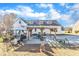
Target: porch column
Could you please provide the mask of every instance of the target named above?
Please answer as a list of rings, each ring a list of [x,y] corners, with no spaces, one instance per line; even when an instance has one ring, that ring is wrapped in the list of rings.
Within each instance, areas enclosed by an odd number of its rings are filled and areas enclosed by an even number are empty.
[[[29,41],[29,28],[27,28],[27,37]]]
[[[41,35],[43,35],[43,32],[44,28],[40,28],[41,32]]]
[[[29,39],[32,35],[32,28],[28,28],[28,41]]]
[[[41,37],[43,37],[43,32],[44,28],[40,28],[41,32]],[[45,40],[43,38],[40,39],[41,41],[42,42]],[[42,44],[41,42],[41,46]]]
[[[53,28],[50,28],[50,36],[52,31],[53,33]]]
[[[32,36],[32,28],[29,29],[30,33],[30,36]]]

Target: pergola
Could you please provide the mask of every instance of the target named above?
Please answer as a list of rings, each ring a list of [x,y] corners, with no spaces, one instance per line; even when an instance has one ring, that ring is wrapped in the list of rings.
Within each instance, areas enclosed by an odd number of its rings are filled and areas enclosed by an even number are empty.
[[[42,26],[37,26],[39,27],[27,27],[28,35],[31,36],[32,34],[32,30],[35,29],[40,29],[41,31],[41,33],[39,34],[43,35],[43,30],[46,29],[50,29],[50,33],[51,35],[51,31],[55,32],[56,35],[57,29],[55,28],[50,28]]]

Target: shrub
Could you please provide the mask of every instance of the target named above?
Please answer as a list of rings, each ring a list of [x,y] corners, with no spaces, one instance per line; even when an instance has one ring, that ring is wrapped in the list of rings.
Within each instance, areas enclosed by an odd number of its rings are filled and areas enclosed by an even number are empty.
[[[3,39],[1,35],[0,37],[0,43],[4,42],[3,41]]]

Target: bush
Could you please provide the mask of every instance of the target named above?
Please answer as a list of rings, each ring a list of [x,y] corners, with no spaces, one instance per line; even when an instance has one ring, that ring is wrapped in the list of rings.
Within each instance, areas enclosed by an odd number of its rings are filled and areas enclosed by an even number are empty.
[[[75,31],[75,33],[79,33],[79,31]]]
[[[13,37],[12,33],[7,33],[4,35],[1,34],[0,37],[0,42],[9,42],[9,41],[14,39],[14,35]]]
[[[1,35],[0,37],[0,43],[4,42],[3,41],[3,39]]]

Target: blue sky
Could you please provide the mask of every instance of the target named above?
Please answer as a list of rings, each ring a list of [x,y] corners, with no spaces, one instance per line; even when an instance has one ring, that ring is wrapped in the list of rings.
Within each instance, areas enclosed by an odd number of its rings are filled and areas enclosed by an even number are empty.
[[[0,3],[0,14],[4,15],[6,13],[14,13],[18,15],[16,16],[24,17],[27,21],[27,19],[30,20],[30,19],[35,20],[57,20],[61,25],[66,26],[73,26],[73,24],[79,20],[79,4],[75,3],[77,4],[73,3],[51,3],[53,4],[49,3],[51,4],[45,3]]]

